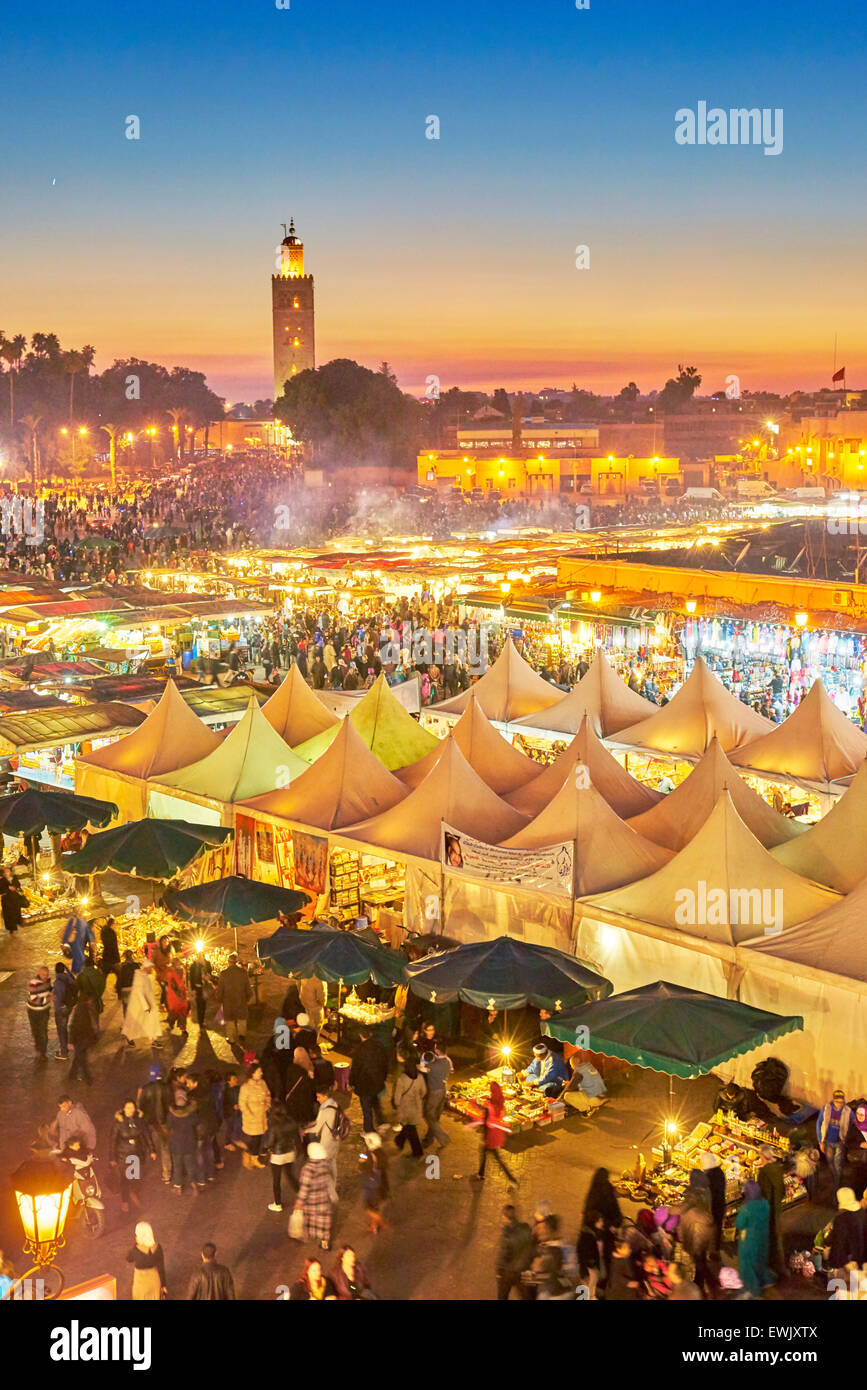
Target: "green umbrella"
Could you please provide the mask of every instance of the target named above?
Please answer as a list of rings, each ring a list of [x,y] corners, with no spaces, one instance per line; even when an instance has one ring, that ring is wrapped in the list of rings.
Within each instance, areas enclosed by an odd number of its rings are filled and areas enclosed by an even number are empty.
[[[380,945],[373,946],[353,933],[340,931],[310,930],[282,927],[270,936],[257,941],[257,954],[260,958],[269,959],[276,973],[284,976],[297,975],[303,978],[315,976],[326,982],[355,986],[371,979],[380,986],[393,987],[403,982],[406,960],[401,954]]]
[[[234,833],[230,827],[217,827],[177,820],[147,819],[133,822],[90,836],[87,843],[81,850],[65,854],[61,858],[62,867],[71,873],[85,875],[97,874],[112,869],[119,873],[152,879],[168,880],[180,869],[185,867],[207,848],[222,845]]]
[[[118,807],[110,802],[47,788],[28,787],[24,790],[0,797],[0,830],[7,834],[40,835],[44,829],[56,834],[72,830],[79,830],[90,824],[105,826],[118,814]]]
[[[662,981],[636,989],[620,993],[548,1019],[544,1031],[557,1039],[672,1076],[689,1079],[709,1073],[720,1064],[804,1026],[801,1016],[783,1016],[730,1000]]]
[[[578,958],[552,947],[538,945],[507,936],[462,945],[452,950],[442,951],[407,964],[406,977],[413,992],[430,1001],[442,1004],[459,999],[477,1007],[492,1010],[513,1010],[527,1005],[557,1011],[611,993],[612,984]]]
[[[235,928],[276,918],[281,911],[288,915],[298,911],[309,901],[311,894],[260,882],[239,874],[225,877],[178,891],[167,893],[165,901],[166,907],[177,915],[197,920],[210,920],[219,919]],[[237,929],[234,942],[237,948]]]

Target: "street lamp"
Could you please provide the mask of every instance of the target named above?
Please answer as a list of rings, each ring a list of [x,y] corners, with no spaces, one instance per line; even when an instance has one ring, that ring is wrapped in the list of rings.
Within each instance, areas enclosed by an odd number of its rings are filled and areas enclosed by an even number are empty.
[[[73,1175],[69,1164],[55,1157],[34,1157],[24,1161],[12,1175],[12,1183],[19,1215],[25,1236],[24,1251],[35,1259],[34,1267],[12,1285],[6,1297],[31,1274],[51,1268],[55,1273],[50,1292],[42,1296],[56,1297],[63,1287],[63,1274],[54,1264],[57,1253],[65,1245],[64,1230],[70,1206],[73,1183]]]

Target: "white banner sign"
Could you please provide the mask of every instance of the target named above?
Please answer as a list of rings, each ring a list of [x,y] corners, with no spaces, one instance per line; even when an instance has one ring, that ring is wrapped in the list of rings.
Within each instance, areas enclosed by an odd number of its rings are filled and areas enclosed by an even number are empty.
[[[571,897],[573,884],[573,843],[565,842],[535,849],[517,849],[490,845],[442,823],[441,857],[443,868],[449,872],[508,886],[524,888]]]

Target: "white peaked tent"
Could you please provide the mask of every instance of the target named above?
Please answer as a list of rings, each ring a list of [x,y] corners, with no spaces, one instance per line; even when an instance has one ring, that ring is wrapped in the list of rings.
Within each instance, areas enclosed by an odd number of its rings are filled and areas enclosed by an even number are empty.
[[[537,816],[553,799],[567,780],[575,781],[578,766],[586,767],[590,782],[620,817],[627,819],[650,809],[662,800],[663,794],[642,784],[629,774],[608,751],[595,735],[588,715],[568,747],[534,779],[504,798],[516,809],[527,815]]]
[[[851,893],[867,876],[867,762],[863,764],[844,794],[820,820],[797,839],[774,850],[774,859],[800,874],[843,893]]]
[[[465,710],[451,730],[450,735],[474,770],[490,788],[499,795],[506,795],[539,775],[542,767],[507,742],[484,714],[472,689]],[[400,770],[397,775],[407,787],[416,787],[432,769],[443,755],[445,746],[444,742],[418,762]]]
[[[533,713],[513,721],[517,728],[526,727],[545,733],[576,734],[586,714],[595,733],[602,737],[610,736],[647,718],[657,711],[657,706],[632,690],[615,672],[602,651],[598,650],[586,674],[573,689],[541,713]]]
[[[526,818],[499,798],[473,770],[453,739],[447,739],[444,753],[425,779],[397,805],[375,817],[367,819],[341,832],[338,838],[345,844],[363,843],[372,853],[402,861],[413,860],[439,864],[441,855],[441,823],[445,822],[466,834],[492,844],[498,843],[526,824]]]
[[[573,841],[573,887],[576,896],[602,892],[631,883],[656,871],[672,858],[672,853],[631,830],[593,786],[578,788],[573,779],[567,779],[552,801],[524,828],[504,842],[505,847],[521,849],[541,848],[565,841]]]
[[[280,685],[262,707],[262,713],[275,730],[288,745],[295,746],[340,722],[338,717],[322,703],[304,679],[297,665],[293,663]]]
[[[696,938],[732,945],[802,922],[839,899],[839,895],[805,879],[781,865],[761,845],[738,814],[727,791],[723,791],[708,819],[689,843],[664,868],[632,885],[582,900],[582,914],[600,921],[622,925],[648,923]]]
[[[407,795],[407,789],[379,760],[368,748],[349,719],[344,719],[333,742],[312,767],[308,767],[288,787],[253,798],[240,804],[237,808],[259,819],[324,830],[338,829],[374,816],[394,806]]]
[[[683,849],[711,814],[723,790],[728,791],[735,809],[748,828],[765,848],[772,849],[802,835],[806,828],[799,823],[777,812],[741,778],[714,737],[706,753],[681,784],[649,810],[629,820],[630,826],[650,839],[675,851]],[[824,882],[814,873],[805,875]],[[806,872],[791,862],[789,867]]]
[[[850,894],[776,938],[758,939],[747,944],[750,950],[799,966],[867,984],[867,932],[863,929],[867,915],[867,882],[863,880]]]
[[[219,746],[221,738],[199,719],[185,702],[173,681],[169,679],[158,703],[140,726],[131,733],[75,760],[75,789],[80,794],[111,801],[118,805],[121,821],[142,819],[147,813],[148,791],[147,779],[177,770],[204,757]]]
[[[830,783],[856,772],[867,757],[867,734],[857,728],[831,700],[821,681],[816,680],[801,703],[785,721],[732,754],[731,761],[735,765],[766,776],[776,775],[781,779],[818,789],[826,789]]]
[[[723,750],[728,752],[751,740],[755,741],[774,729],[774,725],[730,693],[699,656],[687,679],[667,705],[657,710],[648,718],[618,733],[610,740],[617,746],[630,747],[687,759],[697,759],[706,752],[713,738],[717,738]]]
[[[431,711],[437,714],[463,714],[472,693],[489,720],[506,723],[552,706],[562,698],[562,692],[539,676],[519,653],[510,636],[496,660],[474,685],[456,697],[433,706]]]
[[[150,814],[164,818],[190,819],[232,825],[234,820],[233,803],[285,786],[307,769],[306,765],[288,746],[265,718],[255,698],[251,697],[247,711],[216,749],[190,766],[151,780],[148,807]]]

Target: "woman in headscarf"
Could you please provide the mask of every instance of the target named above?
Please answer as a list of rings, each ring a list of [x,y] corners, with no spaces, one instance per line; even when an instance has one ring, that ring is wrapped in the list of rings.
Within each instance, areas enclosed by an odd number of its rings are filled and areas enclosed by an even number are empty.
[[[861,1197],[867,1185],[867,1105],[859,1104],[853,1108],[853,1117],[852,1121],[853,1131],[849,1157],[854,1170],[853,1177],[853,1188],[857,1196]]]
[[[827,1264],[836,1277],[845,1277],[847,1269],[860,1268],[867,1258],[867,1212],[861,1206],[853,1190],[845,1186],[836,1192],[838,1209],[831,1226],[830,1242],[827,1254]]]
[[[338,1197],[330,1160],[323,1146],[315,1141],[308,1145],[306,1162],[301,1170],[298,1195],[295,1206],[302,1214],[304,1239],[317,1241],[322,1249],[329,1250],[333,1210]]]
[[[166,997],[169,1031],[172,1032],[177,1022],[182,1038],[186,1038],[188,1033],[187,1023],[190,1007],[185,973],[181,957],[173,954],[166,975]]]
[[[135,1232],[135,1243],[127,1256],[127,1261],[134,1265],[132,1296],[133,1301],[159,1301],[166,1293],[166,1280],[164,1256],[162,1248],[156,1241],[151,1225],[143,1221],[136,1224]]]
[[[154,970],[151,961],[145,961],[135,973],[122,1026],[122,1032],[128,1041],[128,1046],[133,1047],[137,1038],[143,1038],[157,1048],[162,1046],[161,1039],[163,1028],[154,982]]]
[[[760,1298],[763,1290],[774,1282],[774,1277],[768,1267],[770,1218],[769,1202],[762,1196],[758,1183],[751,1180],[745,1184],[744,1197],[736,1218],[738,1261],[738,1273],[745,1290],[752,1298]]]
[[[505,1101],[501,1086],[496,1082],[491,1082],[488,1100],[484,1105],[475,1107],[480,1118],[476,1123],[480,1126],[482,1141],[481,1145],[479,1171],[473,1176],[478,1180],[483,1180],[488,1156],[490,1155],[502,1170],[512,1185],[517,1187],[517,1180],[511,1172],[502,1157],[500,1150],[509,1131],[504,1121]]]
[[[403,1070],[394,1083],[392,1099],[400,1129],[395,1136],[395,1144],[400,1150],[408,1140],[412,1155],[416,1158],[423,1158],[423,1149],[417,1128],[423,1121],[424,1104],[427,1092],[425,1077],[418,1069],[416,1061],[399,1051],[396,1058],[403,1063]]]

